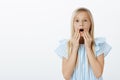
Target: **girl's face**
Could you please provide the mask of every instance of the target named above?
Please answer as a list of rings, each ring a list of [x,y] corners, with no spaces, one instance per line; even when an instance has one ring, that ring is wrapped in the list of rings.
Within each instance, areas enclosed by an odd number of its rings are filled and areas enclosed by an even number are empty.
[[[78,29],[80,32],[80,36],[82,36],[83,32],[79,30],[83,29],[84,31],[88,31],[89,33],[91,23],[90,20],[90,18],[87,12],[83,11],[79,12],[74,18],[73,25],[76,33]]]

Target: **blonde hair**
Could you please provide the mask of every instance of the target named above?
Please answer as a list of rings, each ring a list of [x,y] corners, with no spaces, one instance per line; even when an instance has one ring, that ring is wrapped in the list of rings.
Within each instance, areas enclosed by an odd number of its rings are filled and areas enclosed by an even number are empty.
[[[73,23],[74,21],[75,16],[80,12],[83,11],[87,12],[88,16],[89,14],[91,24],[90,27],[90,28],[89,32],[91,36],[93,41],[92,42],[91,48],[94,52],[94,23],[93,18],[91,13],[88,9],[84,8],[79,8],[75,10],[72,17],[71,24],[71,39],[73,37],[74,33],[75,32]],[[67,44],[68,48],[68,54],[71,54],[72,49],[72,45],[70,39],[68,42],[68,46]]]

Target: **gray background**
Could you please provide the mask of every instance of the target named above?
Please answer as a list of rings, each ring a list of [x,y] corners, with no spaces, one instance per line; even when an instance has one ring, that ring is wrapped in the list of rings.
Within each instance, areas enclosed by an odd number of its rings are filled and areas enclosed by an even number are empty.
[[[112,49],[109,54],[105,59],[105,63],[104,72],[103,74],[104,80],[118,80],[120,79],[119,72],[120,64],[120,60],[119,55],[120,57],[119,45],[120,45],[119,41],[120,35],[119,37],[120,31],[119,32],[120,26],[120,9],[119,0],[1,0],[0,3],[0,80],[63,80],[62,74],[61,71],[61,60],[56,54],[54,51],[58,44],[59,40],[64,39],[69,39],[70,35],[70,23],[73,10],[79,7],[85,7],[91,10],[92,13],[94,18],[95,26],[95,37],[105,37],[107,42],[112,46]]]

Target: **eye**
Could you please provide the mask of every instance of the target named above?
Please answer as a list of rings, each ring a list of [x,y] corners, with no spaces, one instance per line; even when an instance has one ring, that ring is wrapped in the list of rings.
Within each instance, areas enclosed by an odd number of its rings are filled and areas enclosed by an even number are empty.
[[[79,22],[78,18],[77,20],[74,21]]]

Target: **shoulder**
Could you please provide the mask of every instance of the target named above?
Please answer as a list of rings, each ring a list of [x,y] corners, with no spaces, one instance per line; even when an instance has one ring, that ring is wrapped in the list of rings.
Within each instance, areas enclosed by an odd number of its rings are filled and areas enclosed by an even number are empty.
[[[103,37],[98,37],[94,39],[96,47],[98,45],[104,44],[106,41],[107,40]]]
[[[95,38],[94,42],[95,40],[95,47],[96,55],[99,56],[99,55],[104,53],[104,57],[105,56],[108,54],[112,47],[109,45],[104,37],[98,37],[100,38]]]
[[[68,56],[67,51],[67,47],[68,39],[63,39],[59,40],[59,42],[58,46],[55,50],[55,51],[58,55],[58,56],[62,58],[63,57],[67,58]]]

